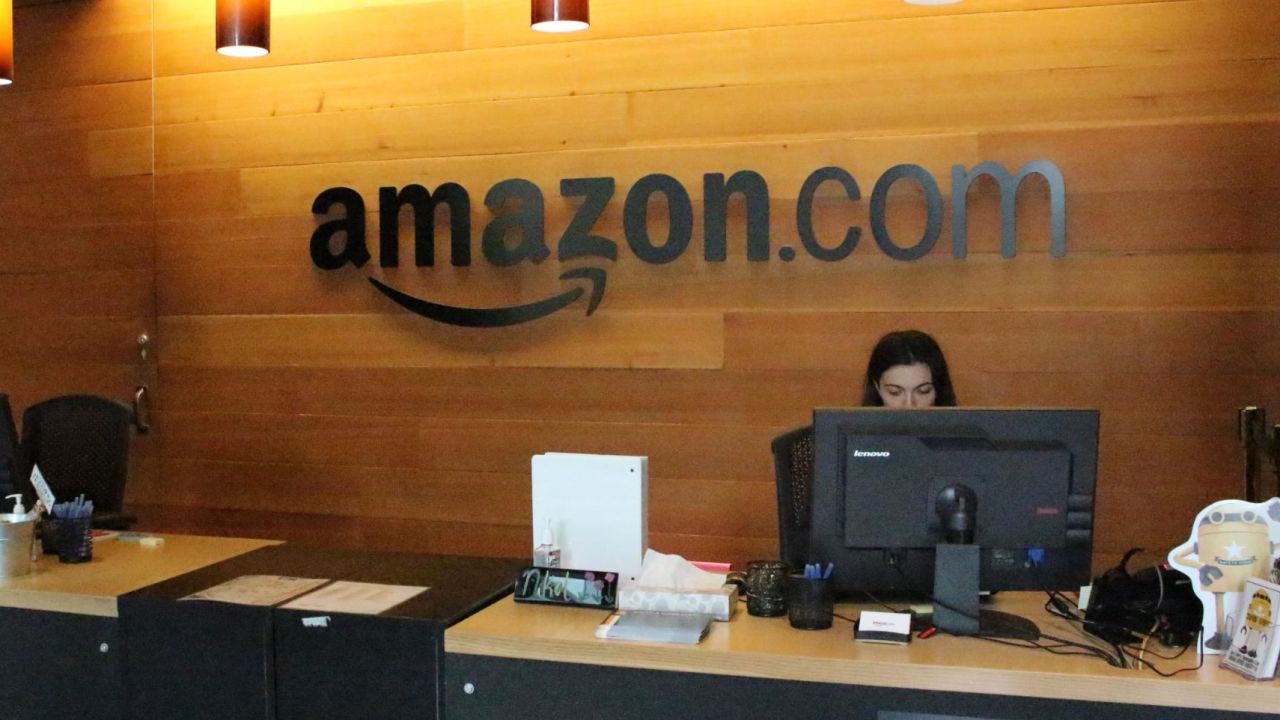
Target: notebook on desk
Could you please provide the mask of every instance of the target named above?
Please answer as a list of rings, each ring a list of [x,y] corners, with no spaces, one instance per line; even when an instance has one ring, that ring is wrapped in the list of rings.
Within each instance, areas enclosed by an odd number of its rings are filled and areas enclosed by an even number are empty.
[[[610,615],[595,631],[595,636],[603,639],[696,644],[706,636],[713,620],[709,614],[660,613],[628,611],[619,611]]]

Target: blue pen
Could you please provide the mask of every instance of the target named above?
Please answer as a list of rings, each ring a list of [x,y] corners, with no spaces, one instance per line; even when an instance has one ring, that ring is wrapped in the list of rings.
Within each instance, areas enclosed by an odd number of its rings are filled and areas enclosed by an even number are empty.
[[[829,579],[834,568],[834,563],[829,562],[826,567],[822,575],[822,579]]]

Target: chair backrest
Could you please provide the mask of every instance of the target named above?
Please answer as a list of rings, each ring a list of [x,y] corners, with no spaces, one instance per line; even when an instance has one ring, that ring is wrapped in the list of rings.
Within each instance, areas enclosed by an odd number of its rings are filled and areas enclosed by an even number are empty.
[[[779,523],[780,553],[782,559],[797,567],[812,561],[808,556],[808,545],[811,510],[814,457],[814,430],[812,426],[805,426],[790,431],[775,438],[771,444],[774,457]]]
[[[122,509],[130,452],[132,415],[129,407],[117,401],[90,395],[68,395],[51,398],[27,408],[23,416],[22,446],[27,466],[37,464],[59,501],[70,500],[81,493],[94,502],[95,512],[118,512]]]
[[[0,498],[6,495],[21,492],[24,478],[22,474],[23,463],[10,403],[7,394],[0,394]],[[11,508],[7,502],[0,502],[0,512],[9,512]]]

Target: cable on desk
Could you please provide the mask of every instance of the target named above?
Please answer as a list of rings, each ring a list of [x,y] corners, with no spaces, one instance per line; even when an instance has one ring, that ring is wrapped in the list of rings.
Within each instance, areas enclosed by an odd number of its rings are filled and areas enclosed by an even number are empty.
[[[1013,640],[979,635],[973,637],[990,642],[1027,649],[1041,649],[1056,655],[1096,657],[1103,660],[1113,667],[1122,667],[1121,661],[1100,648],[1076,642],[1042,634],[1042,638],[1054,641],[1052,645],[1030,640]]]
[[[1127,665],[1123,651],[1117,646],[1114,654],[1095,646],[1041,633],[1041,638],[1049,640],[1056,644],[1045,644],[1038,641],[1009,639],[980,635],[970,636],[980,639],[1016,647],[1032,649],[1041,649],[1054,654],[1092,656],[1103,660],[1113,667],[1125,668]],[[1055,605],[1061,605],[1061,617],[1075,619],[1069,606],[1075,606],[1078,613],[1078,606],[1060,593],[1047,591]],[[919,593],[935,604],[967,618],[977,620],[974,615],[954,607],[933,597],[930,593]],[[906,581],[906,575],[899,566],[892,565]],[[1038,564],[1033,563],[1033,568],[1038,577]]]
[[[1198,654],[1198,661],[1195,666],[1182,668],[1169,672],[1165,672],[1148,663],[1144,663],[1148,669],[1163,677],[1172,677],[1181,673],[1197,671],[1203,667],[1204,656],[1203,647],[1203,631],[1197,633],[1199,649]],[[1175,658],[1181,655],[1189,645],[1178,654]],[[1129,657],[1134,657],[1131,653]]]
[[[865,595],[873,602],[885,608],[891,612],[898,613],[911,613],[910,607],[905,610],[896,608],[881,600],[869,591],[861,590],[860,592]]]
[[[1179,658],[1191,647],[1190,643],[1183,645],[1174,655],[1165,655],[1148,649],[1148,645],[1159,625],[1158,620],[1146,634],[1116,623],[1097,621],[1087,621],[1092,624],[1126,631],[1143,639],[1138,647],[1131,643],[1110,643],[1120,657],[1121,667],[1126,667],[1124,658],[1129,658],[1137,661],[1136,669],[1146,668],[1163,677],[1171,677],[1180,673],[1198,670],[1203,664],[1203,633],[1196,633],[1200,645],[1199,660],[1196,666],[1166,672],[1161,670],[1145,659],[1146,654],[1165,660],[1174,660]],[[1042,588],[1049,598],[1045,604],[1045,609],[1052,614],[1082,626],[1087,622],[1081,614],[1079,606],[1060,592],[1048,590],[1040,579],[1038,564],[1032,563],[1033,572]],[[1135,646],[1138,652],[1134,653]]]

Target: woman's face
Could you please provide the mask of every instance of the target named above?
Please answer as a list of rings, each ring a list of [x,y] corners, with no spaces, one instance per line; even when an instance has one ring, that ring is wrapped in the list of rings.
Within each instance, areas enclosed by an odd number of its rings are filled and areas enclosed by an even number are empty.
[[[894,408],[932,407],[936,400],[936,393],[930,368],[925,363],[916,363],[908,365],[896,365],[891,367],[881,375],[876,386],[884,406]]]

